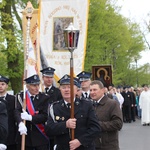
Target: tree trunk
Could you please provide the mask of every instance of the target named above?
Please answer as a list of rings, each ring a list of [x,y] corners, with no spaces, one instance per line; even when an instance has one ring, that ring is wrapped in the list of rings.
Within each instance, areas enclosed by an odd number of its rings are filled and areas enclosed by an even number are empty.
[[[21,90],[22,88],[22,76],[20,72],[22,72],[20,67],[19,60],[21,52],[18,48],[17,41],[17,39],[15,35],[15,29],[13,25],[13,21],[11,9],[12,1],[10,0],[6,0],[6,5],[3,7],[2,12],[2,27],[5,33],[5,36],[7,45],[6,52],[5,51],[7,58],[7,67],[8,77],[9,75],[12,91],[13,89],[15,93]]]

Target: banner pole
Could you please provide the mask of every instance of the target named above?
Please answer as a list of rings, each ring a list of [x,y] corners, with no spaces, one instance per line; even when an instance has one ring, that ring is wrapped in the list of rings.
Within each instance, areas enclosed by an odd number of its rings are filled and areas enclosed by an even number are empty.
[[[30,1],[29,3],[28,1],[27,6],[24,11],[26,14],[27,23],[26,38],[26,47],[24,53],[24,79],[27,78],[28,61],[29,45],[30,29],[30,22],[32,18],[32,14],[34,9]],[[26,110],[26,86],[24,82],[23,87],[23,109]],[[21,146],[21,150],[25,150],[25,134],[23,134],[22,137]],[[23,123],[26,124],[26,122],[27,121],[23,120]]]

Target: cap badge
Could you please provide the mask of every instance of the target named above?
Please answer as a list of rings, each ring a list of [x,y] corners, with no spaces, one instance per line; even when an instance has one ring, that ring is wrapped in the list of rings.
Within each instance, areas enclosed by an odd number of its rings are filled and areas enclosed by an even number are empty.
[[[64,79],[68,79],[68,76],[66,75],[65,74]]]
[[[79,105],[79,102],[78,101],[74,104]]]

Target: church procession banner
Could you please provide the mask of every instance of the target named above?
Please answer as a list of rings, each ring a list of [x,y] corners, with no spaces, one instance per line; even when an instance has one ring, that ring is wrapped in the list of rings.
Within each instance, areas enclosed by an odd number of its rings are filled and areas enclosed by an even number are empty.
[[[64,74],[70,74],[70,59],[71,55],[70,53],[65,47],[64,39],[63,30],[67,28],[71,22],[72,22],[75,28],[80,30],[80,34],[79,39],[78,48],[74,50],[73,54],[74,62],[74,73],[75,75],[82,71],[84,67],[84,62],[86,50],[87,25],[89,6],[89,0],[41,0],[39,9],[40,11],[40,47],[42,63],[42,67],[44,68],[49,66],[52,67],[56,69],[55,74],[55,79],[57,80],[61,78]]]
[[[26,67],[27,71],[26,76],[25,78],[29,77],[35,74],[39,74],[40,66],[40,55],[39,51],[38,36],[38,11],[39,10],[35,9],[33,11],[32,17],[30,21],[29,32],[29,37],[28,42],[29,40],[29,45],[27,45],[27,36],[28,38],[27,31],[27,21],[26,14],[27,13],[23,12],[22,24],[23,30],[24,49],[25,55],[29,55],[28,56],[28,58],[26,62],[24,63],[27,63],[27,69]],[[27,50],[27,46],[29,46],[28,49],[28,51],[25,50]],[[23,56],[25,57],[27,56]]]

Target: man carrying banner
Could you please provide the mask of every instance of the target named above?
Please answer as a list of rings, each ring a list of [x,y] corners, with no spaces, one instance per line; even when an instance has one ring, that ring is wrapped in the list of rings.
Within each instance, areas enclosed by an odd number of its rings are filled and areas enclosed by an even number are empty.
[[[63,99],[59,101],[52,104],[50,108],[48,121],[47,122],[45,127],[45,131],[48,136],[56,136],[56,143],[57,147],[56,150],[94,150],[94,144],[93,142],[96,137],[99,136],[100,132],[100,127],[96,116],[91,102],[87,101],[87,100],[75,98],[75,96],[77,92],[78,87],[78,83],[76,79],[73,80],[74,92],[74,118],[70,118],[70,110],[73,108],[70,108],[71,97],[70,90],[70,78],[68,75],[64,75],[59,81],[60,85],[60,89],[62,94]],[[71,134],[70,130],[74,128],[75,134],[74,139],[71,139]]]
[[[49,145],[49,141],[44,131],[44,125],[47,119],[47,112],[49,96],[47,94],[39,92],[39,88],[40,80],[38,75],[34,75],[30,77],[25,79],[27,89],[26,94],[26,110],[23,110],[23,93],[21,93],[17,94],[17,106],[15,112],[15,117],[18,124],[18,130],[20,133],[20,135],[26,134],[25,143],[25,150],[48,150]],[[20,145],[23,143],[21,143],[19,134],[18,133],[17,140],[18,144]],[[22,120],[26,120],[26,127],[25,125]]]

